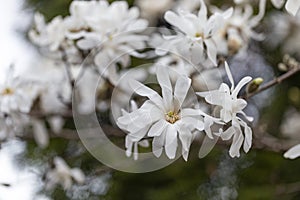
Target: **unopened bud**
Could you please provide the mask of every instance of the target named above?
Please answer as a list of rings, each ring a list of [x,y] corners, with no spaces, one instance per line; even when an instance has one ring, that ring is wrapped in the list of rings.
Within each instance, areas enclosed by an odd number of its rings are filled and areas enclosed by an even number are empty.
[[[289,70],[288,69],[287,65],[283,63],[279,63],[278,65],[278,69],[281,71],[285,72]]]
[[[263,83],[264,80],[260,77],[256,78],[250,82],[247,86],[247,90],[246,88],[247,94],[248,94],[252,93],[258,90],[259,86]]]

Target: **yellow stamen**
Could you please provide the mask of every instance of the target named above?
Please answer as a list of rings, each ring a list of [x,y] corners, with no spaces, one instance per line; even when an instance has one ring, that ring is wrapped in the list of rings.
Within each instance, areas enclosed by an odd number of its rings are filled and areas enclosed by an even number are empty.
[[[180,116],[176,113],[172,111],[169,111],[169,112],[165,114],[165,116],[166,120],[170,123],[173,124],[180,119]]]
[[[195,35],[196,38],[201,38],[199,37],[204,38],[204,34],[202,33],[197,32]]]
[[[14,93],[13,89],[9,88],[5,88],[2,92],[1,94],[4,95],[12,95]]]

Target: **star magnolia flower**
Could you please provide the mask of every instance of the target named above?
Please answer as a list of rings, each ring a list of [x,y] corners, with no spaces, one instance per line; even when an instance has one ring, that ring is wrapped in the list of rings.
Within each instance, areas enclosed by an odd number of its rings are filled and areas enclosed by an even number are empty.
[[[207,8],[203,0],[200,0],[201,5],[201,9],[199,10],[198,15],[195,15],[182,10],[177,14],[171,11],[167,11],[165,15],[165,20],[172,25],[177,28],[183,33],[183,36],[179,33],[175,36],[168,38],[172,43],[180,49],[184,57],[190,58],[193,64],[198,64],[206,60],[208,60],[216,66],[217,62],[216,58],[217,52],[215,41],[213,40],[213,36],[218,33],[219,29],[223,26],[224,18],[229,18],[232,12],[232,9],[229,9],[223,14],[216,13],[209,18],[207,18]]]
[[[253,16],[253,9],[251,5],[247,4],[235,8],[232,16],[226,19],[224,25],[220,30],[214,37],[215,41],[216,41],[218,53],[222,54],[227,55],[238,53],[242,49],[246,49],[251,38],[256,40],[260,40],[264,39],[263,35],[256,33],[253,29],[259,24],[260,20],[264,17],[265,7],[265,3],[261,3],[259,7],[259,12],[257,16]],[[213,12],[223,12],[215,7],[211,7]]]
[[[36,97],[37,97],[38,93],[38,88],[33,84],[31,84],[25,83],[18,78],[12,77],[13,69],[9,69],[11,70],[8,73],[7,78],[4,84],[0,84],[0,112],[7,113],[15,112],[19,112],[28,113],[30,110],[33,102]]]
[[[46,188],[49,189],[53,188],[56,184],[60,184],[62,185],[64,189],[70,189],[73,183],[73,178],[77,183],[81,184],[85,182],[85,176],[81,169],[77,168],[73,168],[71,169],[64,160],[60,157],[55,157],[53,161],[55,167],[54,169],[49,171],[46,175],[46,180],[48,181],[46,184]]]
[[[66,26],[65,28],[64,22],[62,17],[60,16],[55,17],[48,25],[47,23],[46,25],[44,16],[39,13],[36,13],[34,17],[35,28],[29,31],[29,37],[33,43],[42,47],[49,47],[50,52],[51,51],[57,51],[65,40]]]
[[[139,19],[139,11],[136,6],[129,8],[127,2],[121,1],[113,2],[110,6],[107,1],[88,1],[80,2],[74,1],[71,6],[73,15],[68,19],[68,23],[75,27],[79,17],[83,18],[84,24],[81,29],[69,31],[68,36],[69,39],[77,40],[77,46],[83,50],[90,50],[101,45],[95,56],[95,63],[103,76],[109,78],[111,82],[115,84],[118,79],[115,63],[120,63],[122,67],[127,67],[130,62],[130,56],[140,57],[144,56],[134,49],[143,49],[149,37],[139,34],[147,28],[148,22],[143,19]],[[86,4],[93,5],[88,7]]]
[[[192,81],[187,77],[179,75],[173,90],[169,74],[166,67],[159,67],[157,70],[157,76],[158,82],[162,90],[162,97],[156,92],[137,81],[131,81],[131,85],[135,92],[141,96],[145,96],[149,98],[140,108],[130,113],[126,113],[122,117],[118,118],[117,123],[120,128],[128,132],[128,136],[133,142],[137,142],[146,137],[153,137],[152,147],[155,156],[159,157],[164,149],[167,156],[171,159],[175,158],[176,152],[178,145],[178,137],[182,147],[182,154],[184,159],[187,160],[189,149],[195,133],[193,132],[196,130],[201,131],[205,130],[207,134],[211,134],[210,127],[213,123],[215,119],[207,115],[200,110],[187,105],[186,102],[189,99],[187,95]]]
[[[229,153],[231,157],[239,157],[240,155],[239,150],[244,142],[243,148],[245,152],[248,152],[251,146],[252,140],[252,129],[237,115],[239,114],[243,115],[248,121],[252,121],[253,119],[247,116],[242,110],[247,106],[247,102],[243,99],[238,98],[237,96],[243,86],[244,86],[253,79],[250,77],[244,77],[235,87],[232,75],[228,65],[225,61],[225,67],[227,75],[231,83],[231,89],[226,83],[222,83],[219,89],[214,91],[202,92],[197,93],[200,97],[205,97],[206,102],[210,104],[215,105],[220,108],[220,118],[226,123],[231,122],[231,126],[226,130],[224,132],[221,128],[219,133],[215,134],[219,136],[224,140],[228,140],[233,137],[232,144],[230,148]],[[244,132],[245,136],[243,136],[242,127],[244,128]]]

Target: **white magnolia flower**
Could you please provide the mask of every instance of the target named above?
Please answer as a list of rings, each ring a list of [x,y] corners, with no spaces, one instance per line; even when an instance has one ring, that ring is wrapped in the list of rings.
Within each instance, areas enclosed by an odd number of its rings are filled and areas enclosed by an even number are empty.
[[[0,84],[0,112],[9,113],[13,112],[17,112],[28,113],[30,110],[33,102],[36,98],[38,94],[38,88],[35,84],[31,83],[27,83],[19,78],[17,77],[13,77],[13,71],[11,68],[6,78],[6,81],[2,84]]]
[[[224,25],[220,30],[214,37],[215,42],[216,41],[218,53],[226,55],[229,55],[237,53],[242,49],[247,49],[250,39],[261,40],[264,38],[262,35],[257,33],[253,30],[259,23],[264,16],[265,8],[265,3],[261,3],[259,7],[259,12],[257,16],[253,16],[253,9],[250,4],[246,4],[242,6],[238,6],[235,8],[232,16],[226,19]],[[215,6],[210,9],[214,12],[223,12],[216,8]]]
[[[46,175],[46,181],[47,179],[46,187],[47,189],[51,189],[57,184],[58,184],[62,185],[65,190],[70,189],[73,183],[73,180],[80,184],[84,183],[85,179],[85,176],[81,169],[77,168],[73,168],[71,169],[64,160],[60,157],[55,157],[53,161],[54,165],[54,169],[50,170]]]
[[[139,53],[135,50],[145,48],[148,37],[140,33],[147,28],[148,22],[144,19],[139,19],[139,11],[136,6],[129,8],[128,3],[124,1],[117,1],[110,4],[105,0],[100,1],[73,1],[70,6],[70,16],[63,18],[59,16],[54,18],[49,24],[46,24],[43,16],[38,13],[35,16],[35,28],[29,32],[30,39],[36,44],[42,47],[47,47],[50,51],[55,52],[63,59],[65,55],[70,63],[79,63],[83,57],[80,53],[88,52],[97,47],[99,47],[97,52],[93,56],[94,61],[102,75],[110,80],[114,84],[117,82],[118,76],[116,63],[120,63],[122,67],[127,67],[130,62],[130,56],[140,57],[144,55]]]
[[[0,111],[0,140],[10,139],[15,137],[18,134],[23,134],[24,132],[24,127],[28,124],[29,120],[29,118],[25,115],[19,113],[15,113],[15,112],[7,114],[8,113],[1,113]]]
[[[240,118],[239,114],[245,117],[247,120],[252,121],[253,119],[245,114],[243,110],[247,105],[246,101],[237,97],[242,87],[251,81],[252,77],[244,77],[235,87],[232,75],[228,65],[225,61],[225,67],[227,75],[231,83],[231,89],[226,83],[222,83],[219,89],[214,91],[202,92],[196,93],[200,96],[205,97],[206,102],[213,105],[216,105],[219,110],[220,118],[226,123],[231,122],[231,126],[226,130],[224,132],[221,128],[220,131],[217,135],[221,137],[224,140],[228,140],[233,137],[232,144],[230,148],[229,153],[231,157],[239,157],[240,153],[239,151],[242,145],[245,152],[248,152],[251,146],[252,140],[252,131],[250,127]],[[244,130],[244,136],[243,134],[242,127]]]
[[[122,67],[127,67],[130,62],[130,56],[141,57],[142,55],[135,50],[138,49],[142,49],[146,46],[145,42],[149,37],[139,34],[146,29],[148,24],[146,20],[142,19],[139,19],[139,10],[135,7],[129,8],[127,2],[121,1],[113,2],[110,6],[107,1],[86,1],[79,3],[78,8],[83,4],[89,4],[93,5],[91,9],[87,6],[83,8],[89,10],[81,12],[87,27],[78,33],[73,34],[69,33],[68,37],[72,39],[79,39],[77,43],[78,47],[83,50],[90,50],[99,46],[98,51],[95,56],[95,63],[103,76],[108,78],[114,85],[118,78],[117,74],[116,63],[120,63]]]
[[[65,40],[66,26],[65,28],[64,22],[62,17],[60,16],[55,17],[49,24],[46,24],[45,19],[43,15],[39,13],[36,13],[34,17],[35,28],[29,31],[29,37],[33,43],[34,43],[42,47],[49,47],[50,52],[51,51],[57,51]]]
[[[137,142],[146,137],[153,137],[152,147],[153,149],[153,153],[158,157],[160,156],[164,148],[167,156],[171,159],[175,158],[176,152],[178,145],[178,138],[182,146],[182,154],[184,159],[187,160],[190,146],[195,135],[196,130],[201,131],[205,130],[208,135],[212,138],[210,127],[217,120],[207,115],[200,110],[195,108],[186,102],[190,101],[188,94],[192,80],[185,76],[179,76],[175,84],[174,89],[171,83],[169,74],[166,67],[161,67],[157,69],[157,79],[162,91],[162,97],[156,92],[137,81],[132,81],[131,85],[136,93],[149,98],[140,108],[130,113],[127,113],[118,119],[117,123],[120,128],[128,132],[128,136],[132,142]]]
[[[291,148],[286,152],[284,153],[284,157],[286,158],[293,159],[298,158],[300,155],[300,144],[299,144],[297,145],[296,145]]]
[[[219,29],[223,26],[224,19],[230,17],[233,9],[228,9],[225,13],[221,14],[217,13],[208,18],[207,15],[207,8],[203,0],[200,0],[201,7],[197,15],[181,10],[177,14],[172,11],[167,11],[165,15],[165,20],[169,23],[175,27],[179,29],[180,33],[175,36],[171,36],[166,38],[175,46],[177,47],[179,52],[186,58],[190,59],[193,64],[199,64],[205,60],[209,60],[213,65],[217,66],[216,54],[217,56],[217,50],[215,42],[213,36],[218,33]],[[168,47],[162,46],[157,49],[168,49]]]

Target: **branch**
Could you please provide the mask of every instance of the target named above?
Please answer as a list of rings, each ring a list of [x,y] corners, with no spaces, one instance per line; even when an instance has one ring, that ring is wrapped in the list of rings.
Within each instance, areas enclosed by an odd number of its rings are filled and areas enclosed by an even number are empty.
[[[248,99],[255,95],[272,87],[280,83],[294,75],[300,71],[300,66],[299,62],[296,66],[292,67],[289,71],[282,75],[278,77],[277,77],[271,81],[267,82],[266,84],[261,87],[258,88],[255,92],[248,94],[242,97],[245,99]]]

